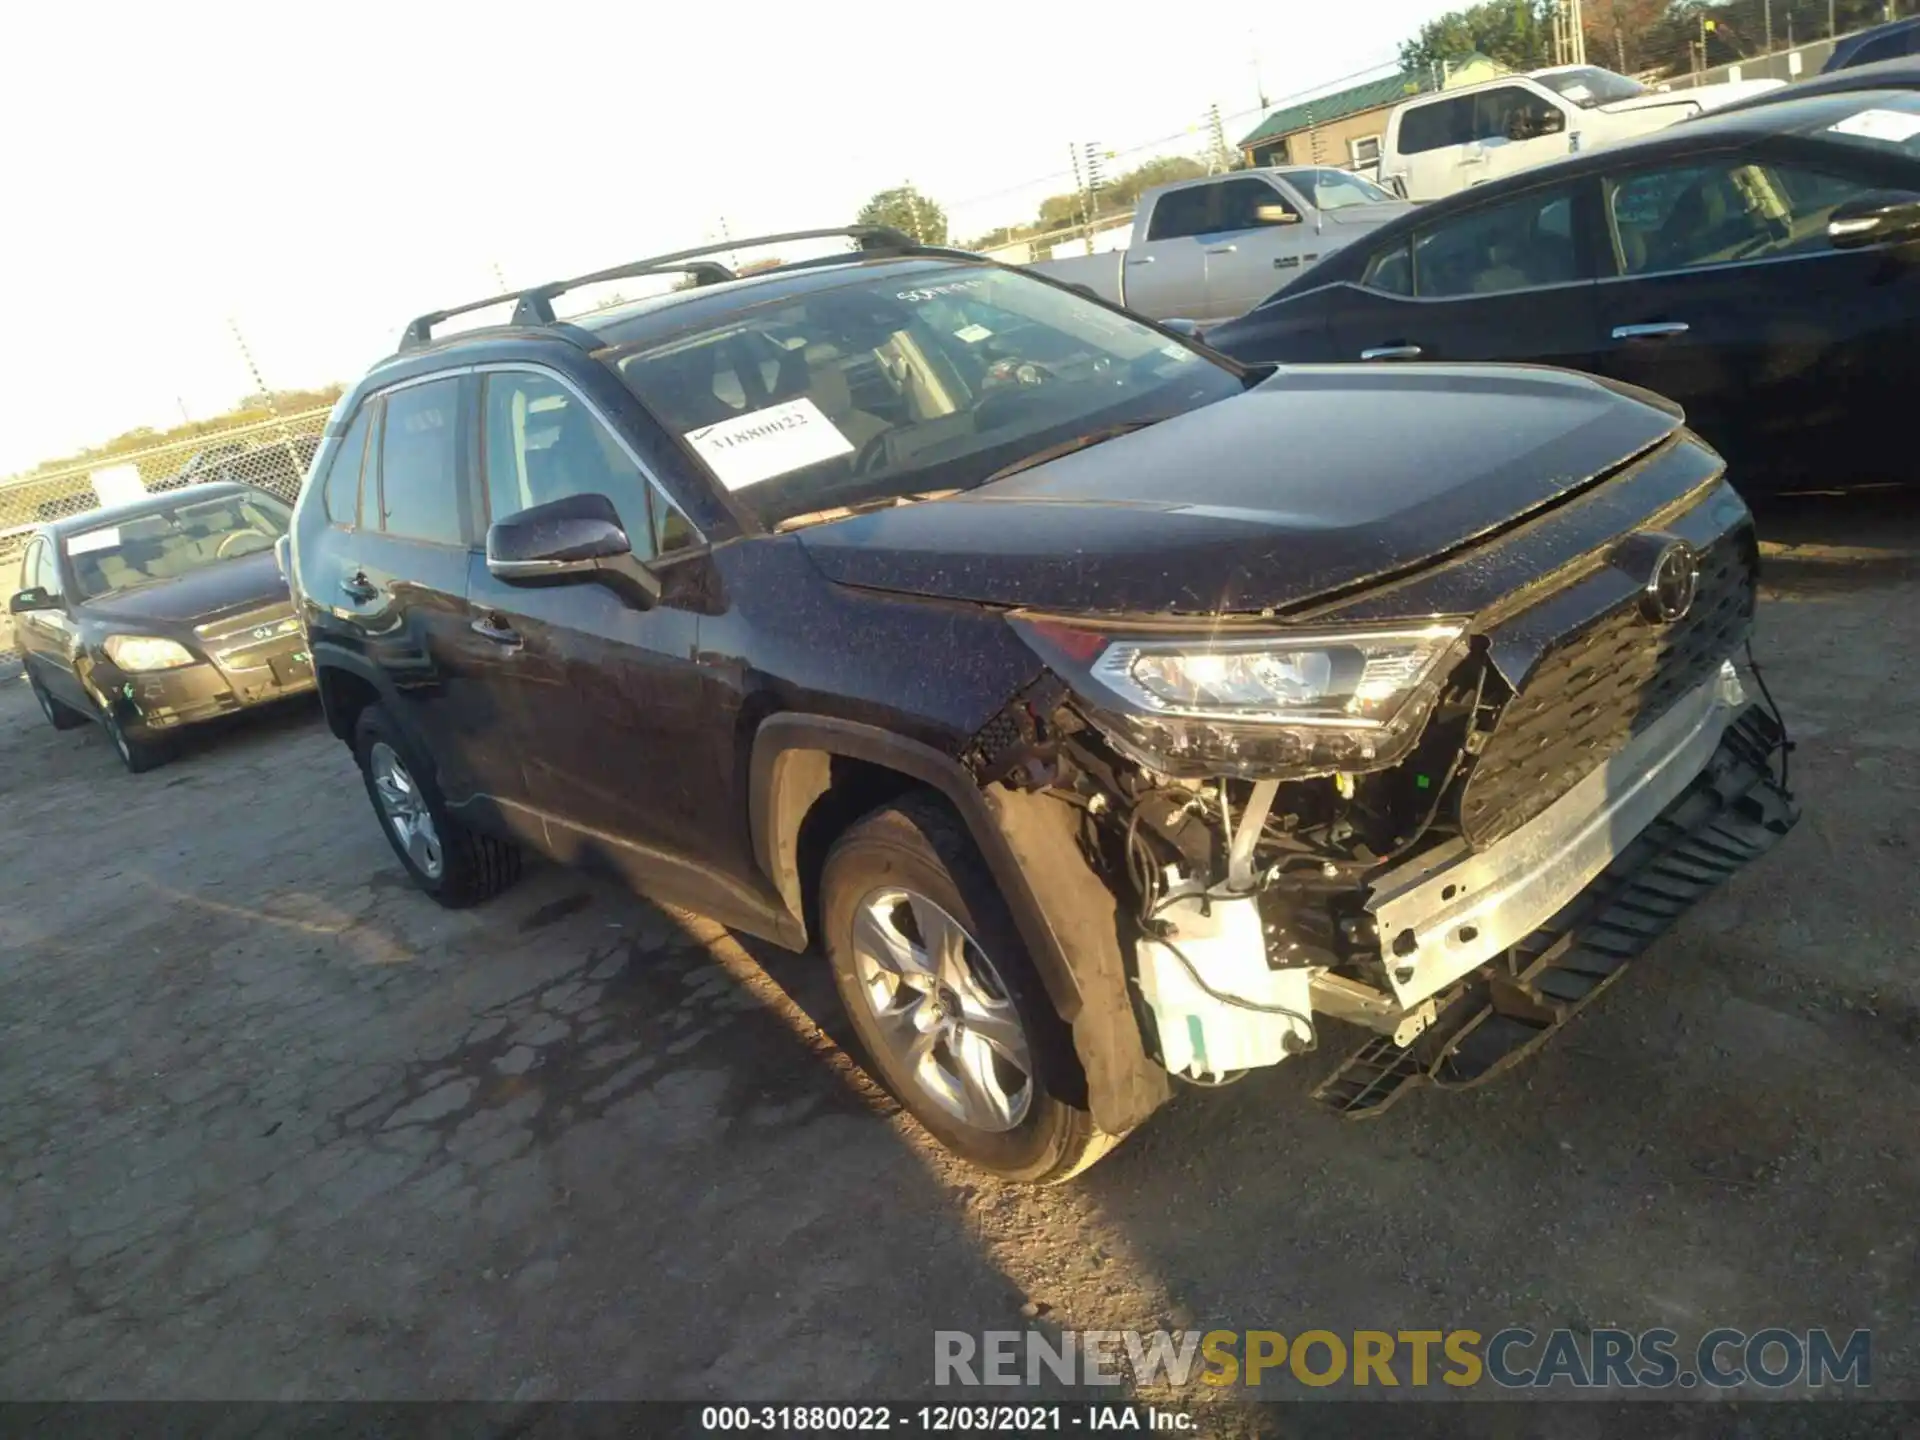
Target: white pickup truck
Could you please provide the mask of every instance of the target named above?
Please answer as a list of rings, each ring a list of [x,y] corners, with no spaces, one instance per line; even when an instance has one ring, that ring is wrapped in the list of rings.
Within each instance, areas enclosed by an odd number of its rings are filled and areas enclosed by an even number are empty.
[[[1124,250],[1044,261],[1030,267],[1157,321],[1178,318],[1206,323],[1239,316],[1331,252],[1406,212],[1411,206],[1361,176],[1332,168],[1293,167],[1250,170],[1158,187],[1143,193],[1135,213],[1130,244]]]
[[[1389,114],[1380,167],[1382,180],[1415,202],[1432,201],[1565,155],[1653,132],[1709,110],[1782,86],[1785,82],[1770,79],[1713,83],[1675,90],[1653,90],[1625,76],[1593,66],[1561,66],[1429,94],[1402,102]]]

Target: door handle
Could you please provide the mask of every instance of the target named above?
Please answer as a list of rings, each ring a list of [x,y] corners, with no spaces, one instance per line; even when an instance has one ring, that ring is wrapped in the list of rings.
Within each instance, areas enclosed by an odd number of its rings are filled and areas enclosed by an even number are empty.
[[[475,633],[489,640],[508,648],[517,649],[522,646],[522,639],[518,633],[506,625],[496,616],[481,616],[471,622],[471,628]]]
[[[1612,339],[1619,340],[1666,337],[1687,333],[1690,327],[1686,322],[1657,322],[1653,323],[1623,325],[1612,329]]]
[[[379,592],[362,570],[340,581],[340,589],[351,599],[361,602],[372,600]]]
[[[1127,259],[1125,263],[1130,266],[1137,265],[1146,265],[1154,263],[1155,257],[1151,255],[1147,255],[1139,257]]]
[[[1238,247],[1232,243],[1221,247],[1210,249],[1205,253],[1212,255],[1221,255],[1235,253]]]
[[[1365,349],[1360,353],[1361,361],[1404,360],[1419,359],[1423,354],[1423,347],[1416,345],[1395,345]]]

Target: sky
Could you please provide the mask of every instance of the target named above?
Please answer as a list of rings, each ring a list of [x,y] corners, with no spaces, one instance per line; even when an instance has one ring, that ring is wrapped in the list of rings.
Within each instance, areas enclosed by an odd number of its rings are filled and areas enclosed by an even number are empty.
[[[267,385],[285,390],[351,380],[391,349],[409,315],[527,284],[731,236],[846,223],[874,191],[909,181],[947,208],[957,238],[1030,218],[1041,197],[1070,188],[1069,149],[1089,141],[1123,152],[1169,137],[1183,137],[1106,163],[1115,171],[1151,152],[1203,150],[1207,107],[1227,113],[1230,144],[1258,122],[1256,85],[1276,102],[1389,67],[1401,42],[1445,0],[1367,0],[1361,4],[1220,0],[1193,9],[1075,5],[864,7],[755,1],[680,7],[578,0],[496,6],[486,0],[336,0],[325,7],[187,0],[15,6],[0,64],[0,245],[12,342],[1,356],[0,476],[134,428],[216,415],[256,388],[232,329],[237,325]]]

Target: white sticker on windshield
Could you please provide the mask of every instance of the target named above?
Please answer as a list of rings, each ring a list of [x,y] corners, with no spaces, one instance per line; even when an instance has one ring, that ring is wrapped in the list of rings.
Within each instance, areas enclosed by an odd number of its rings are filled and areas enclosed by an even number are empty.
[[[977,323],[972,323],[954,332],[955,337],[968,344],[976,344],[990,337],[993,332],[988,328]]]
[[[117,548],[120,543],[120,533],[117,526],[78,533],[69,538],[67,549],[70,556]]]
[[[810,399],[803,397],[686,433],[686,438],[728,490],[737,490],[814,464],[851,453],[855,448]]]
[[[1184,346],[1174,343],[1169,343],[1160,347],[1160,353],[1166,358],[1178,361],[1190,361],[1197,358],[1194,352]]]
[[[1920,134],[1920,114],[1877,108],[1860,111],[1829,127],[1832,132],[1894,143],[1903,143]]]

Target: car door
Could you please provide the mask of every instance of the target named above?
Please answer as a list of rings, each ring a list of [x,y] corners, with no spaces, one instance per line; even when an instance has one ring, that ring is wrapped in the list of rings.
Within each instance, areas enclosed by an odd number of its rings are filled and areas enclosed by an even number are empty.
[[[644,890],[683,895],[685,865],[702,854],[713,826],[714,774],[699,758],[714,750],[698,653],[699,615],[671,593],[652,609],[641,610],[605,586],[587,582],[536,588],[505,583],[476,555],[469,580],[476,625],[500,653],[499,670],[513,697],[507,709],[533,804],[546,819],[549,846],[564,859],[603,861]],[[572,495],[602,494],[614,503],[638,558],[654,560],[660,534],[689,529],[638,461],[579,389],[552,371],[507,366],[486,371],[480,404],[485,500],[491,524],[528,507]]]
[[[72,622],[63,605],[53,608],[25,611],[11,616],[19,649],[51,696],[89,710],[93,708],[75,674],[73,651],[74,632]],[[45,536],[35,536],[23,554],[18,590],[41,589],[63,601],[54,541]]]
[[[1215,183],[1205,182],[1164,191],[1154,199],[1144,242],[1127,250],[1123,258],[1125,300],[1128,307],[1155,318],[1201,318],[1206,307],[1206,260],[1202,236],[1215,227]]]
[[[1345,288],[1330,327],[1335,357],[1342,360],[1485,361],[1539,363],[1591,370],[1599,344],[1593,236],[1593,186],[1589,180],[1539,186],[1482,205],[1461,205],[1372,254],[1359,284]]]
[[[1567,115],[1558,104],[1527,86],[1507,83],[1472,93],[1472,133],[1462,152],[1461,162],[1467,188],[1508,176],[1568,153]]]
[[[1913,338],[1920,320],[1920,270],[1913,247],[1834,248],[1826,230],[1834,207],[1906,180],[1906,195],[1920,194],[1920,168],[1882,169],[1834,150],[1832,160],[1775,160],[1763,151],[1679,160],[1609,174],[1602,185],[1613,274],[1599,286],[1605,373],[1666,395],[1685,407],[1690,424],[1724,455],[1735,483],[1757,488],[1910,478],[1913,466],[1910,417]]]
[[[1206,297],[1203,310],[1190,318],[1207,319],[1237,316],[1254,306],[1300,271],[1310,253],[1317,260],[1318,238],[1300,203],[1263,176],[1248,176],[1228,180],[1212,187],[1217,212],[1210,222],[1215,228],[1200,237],[1204,247]]]
[[[331,540],[337,574],[328,602],[335,606],[334,619],[378,678],[379,688],[403,729],[428,754],[447,805],[457,812],[525,796],[517,763],[502,764],[489,736],[494,726],[487,672],[493,649],[472,630],[466,592],[470,554],[478,533],[464,424],[475,383],[471,376],[441,374],[403,383],[378,394],[369,423],[355,529]],[[324,583],[323,577],[302,575],[304,584]]]

